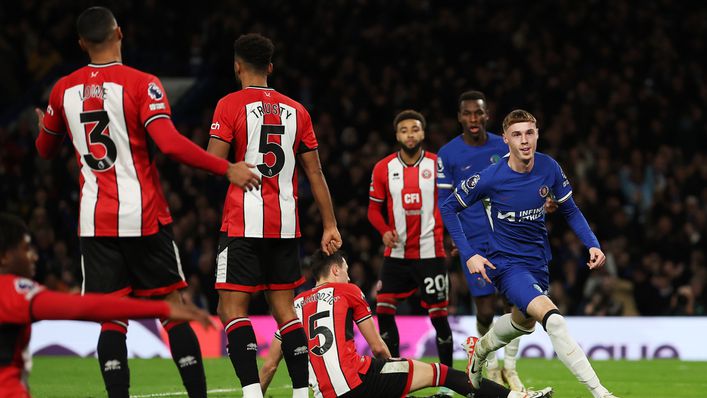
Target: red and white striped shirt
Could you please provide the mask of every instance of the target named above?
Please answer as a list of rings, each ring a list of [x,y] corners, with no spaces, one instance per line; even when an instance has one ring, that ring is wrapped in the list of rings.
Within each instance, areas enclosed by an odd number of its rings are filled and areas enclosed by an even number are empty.
[[[276,238],[294,238],[300,236],[298,213],[297,171],[295,158],[297,154],[317,149],[317,143],[309,113],[301,104],[270,88],[249,87],[230,94],[220,100],[215,110],[210,132],[211,137],[232,144],[236,162],[243,160],[257,166],[253,171],[263,179],[259,190],[245,191],[233,185],[229,186],[224,206],[221,231],[233,237]]]
[[[437,203],[436,170],[437,156],[433,153],[423,151],[417,163],[409,166],[404,163],[398,151],[377,162],[373,170],[369,196],[370,201],[377,203],[387,202],[387,225],[398,233],[399,242],[395,248],[386,247],[385,256],[396,258],[413,259],[422,259],[440,257],[445,257],[443,245],[443,225]]]
[[[353,283],[327,283],[302,293],[295,298],[294,305],[308,340],[310,367],[310,382],[316,397],[333,398],[340,396],[361,384],[361,375],[367,372],[371,362],[371,357],[359,355],[356,351],[353,329],[353,322],[360,323],[372,317],[371,311],[361,290]]]
[[[170,118],[170,106],[160,81],[154,76],[115,62],[101,65],[90,64],[60,79],[52,90],[47,111],[43,120],[46,133],[62,136],[68,132],[72,140],[80,170],[80,201],[79,236],[130,237],[157,234],[160,224],[164,225],[173,222],[159,180],[159,176],[148,147],[146,125],[159,118]]]

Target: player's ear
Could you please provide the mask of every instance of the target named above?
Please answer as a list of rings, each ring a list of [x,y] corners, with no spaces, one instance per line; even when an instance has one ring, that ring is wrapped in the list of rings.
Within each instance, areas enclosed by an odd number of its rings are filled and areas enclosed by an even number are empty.
[[[269,63],[268,67],[267,68],[267,74],[268,76],[272,74],[273,70],[274,67],[272,63]]]
[[[121,28],[118,26],[116,26],[115,32],[116,38],[118,41],[122,41],[123,37],[123,34]]]
[[[506,132],[504,131],[502,135],[503,140],[505,144],[508,144],[509,143],[508,138],[508,136]]]
[[[84,39],[79,38],[78,43],[83,52],[87,52],[87,49],[84,41],[82,40]]]

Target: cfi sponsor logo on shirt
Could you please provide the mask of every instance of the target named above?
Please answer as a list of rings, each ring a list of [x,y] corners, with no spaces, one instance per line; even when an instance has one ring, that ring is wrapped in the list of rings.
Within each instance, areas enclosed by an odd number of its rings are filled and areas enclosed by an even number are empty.
[[[159,86],[154,82],[150,82],[148,86],[148,90],[147,91],[150,98],[157,101],[157,100],[161,100],[163,97],[163,93]]]

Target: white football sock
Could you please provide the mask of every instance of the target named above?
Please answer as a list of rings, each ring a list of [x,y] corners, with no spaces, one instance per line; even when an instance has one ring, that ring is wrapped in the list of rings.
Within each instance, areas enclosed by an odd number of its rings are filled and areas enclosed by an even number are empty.
[[[553,347],[559,358],[568,369],[574,374],[576,378],[586,386],[594,397],[598,398],[609,391],[601,385],[598,377],[592,367],[583,351],[569,334],[564,317],[558,313],[553,313],[545,320],[545,328],[551,340]]]
[[[489,353],[486,358],[487,362],[487,369],[498,369],[498,361],[497,356],[493,353]],[[493,320],[488,326],[481,323],[477,320],[477,330],[479,334],[479,337],[486,335],[492,327],[494,323]]]
[[[304,388],[293,389],[293,393],[292,397],[295,398],[309,398],[309,391],[308,387],[302,387]]]
[[[242,388],[243,394],[243,398],[263,398],[261,387],[259,383],[253,383]]]
[[[516,369],[516,360],[518,355],[519,347],[520,337],[517,337],[507,344],[504,350],[504,368],[510,370]]]
[[[506,345],[512,340],[522,335],[532,333],[535,329],[526,330],[513,323],[511,318],[511,314],[503,314],[495,323],[489,332],[482,337],[477,344],[476,349],[480,358],[485,358],[489,353],[498,349]]]

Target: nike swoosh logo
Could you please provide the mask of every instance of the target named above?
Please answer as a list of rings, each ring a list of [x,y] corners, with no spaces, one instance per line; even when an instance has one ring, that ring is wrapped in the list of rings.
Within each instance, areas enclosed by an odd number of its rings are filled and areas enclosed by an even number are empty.
[[[476,365],[476,362],[473,362],[470,370],[472,374],[478,373],[481,370],[474,370],[474,366]]]

